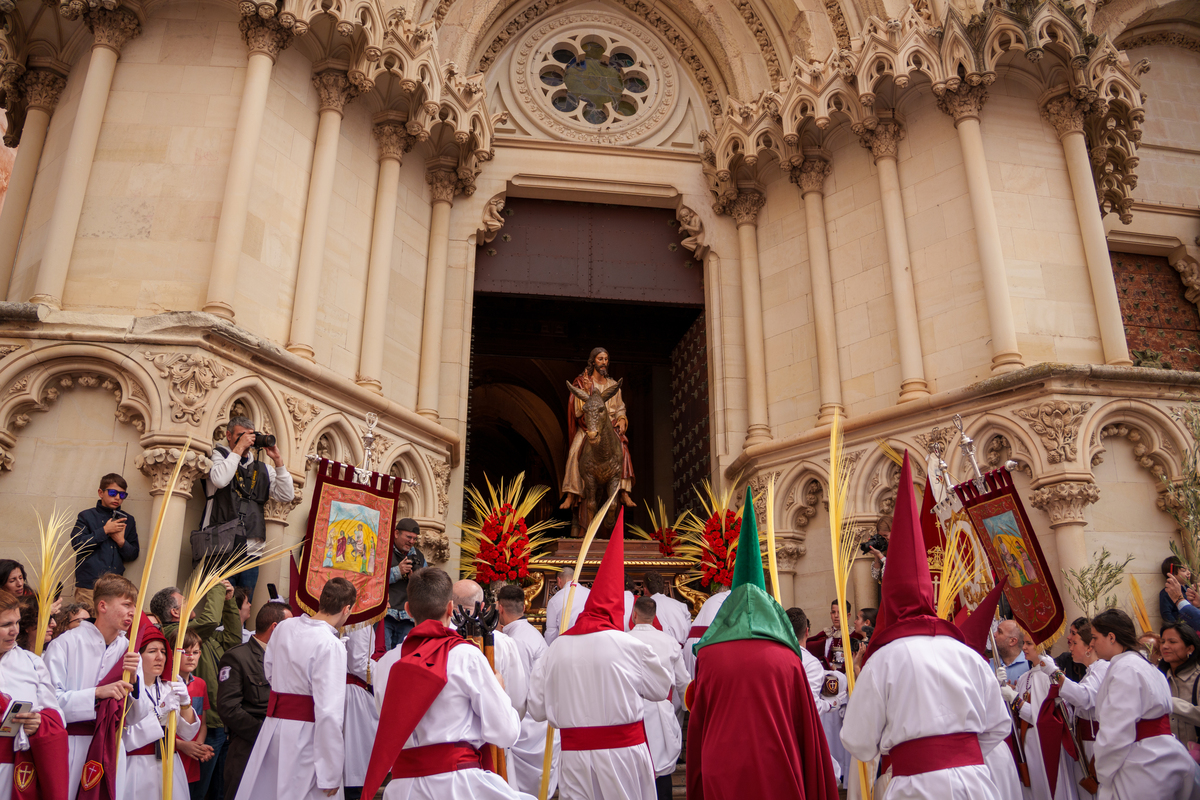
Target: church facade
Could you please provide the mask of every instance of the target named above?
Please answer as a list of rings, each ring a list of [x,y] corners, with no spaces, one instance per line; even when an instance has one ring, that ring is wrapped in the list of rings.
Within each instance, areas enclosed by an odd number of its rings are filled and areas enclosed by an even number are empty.
[[[1190,440],[1179,416],[1200,389],[1200,122],[1193,96],[1200,79],[1200,15],[1184,0],[999,0],[665,0],[277,0],[0,0],[0,87],[14,156],[0,226],[0,503],[12,533],[4,555],[32,554],[33,509],[90,507],[100,475],[120,471],[130,483],[129,509],[148,533],[187,439],[192,440],[167,516],[153,583],[175,583],[187,574],[210,452],[231,415],[244,414],[278,437],[298,490],[294,503],[267,505],[268,539],[297,542],[306,528],[310,455],[361,464],[367,414],[379,415],[369,466],[407,478],[401,510],[419,521],[429,560],[455,568],[469,445],[477,272],[505,246],[515,200],[642,208],[668,214],[702,302],[701,360],[707,431],[684,448],[715,484],[774,482],[783,596],[820,620],[834,592],[825,512],[829,421],[844,417],[855,529],[866,538],[890,515],[899,474],[877,440],[924,459],[939,446],[959,479],[969,476],[952,421],[959,414],[985,469],[1010,461],[1053,571],[1084,567],[1100,548],[1136,556],[1129,567],[1150,593],[1177,526],[1165,509],[1163,481],[1180,475]],[[874,606],[879,598],[867,557],[855,564],[854,604]],[[258,583],[286,586],[279,568]]]

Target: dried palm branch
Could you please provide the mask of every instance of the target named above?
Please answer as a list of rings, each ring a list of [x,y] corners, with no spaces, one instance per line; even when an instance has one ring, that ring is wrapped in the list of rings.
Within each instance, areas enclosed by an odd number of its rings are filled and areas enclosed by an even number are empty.
[[[773,594],[776,601],[782,606],[782,602],[779,584],[777,557],[775,542],[774,515],[775,477],[773,473],[768,482],[766,490],[765,506],[766,528],[766,543],[770,576]]]
[[[40,656],[43,651],[46,634],[52,614],[52,607],[60,586],[75,562],[75,554],[71,543],[72,517],[70,510],[60,511],[55,507],[48,521],[44,522],[40,513],[35,508],[39,537],[38,541],[39,549],[37,563],[38,591],[38,614],[34,652]]]
[[[952,531],[946,538],[947,550],[943,557],[938,586],[937,615],[944,619],[950,619],[954,612],[954,606],[964,588],[973,581],[979,581],[979,573],[984,567],[976,560],[975,551],[970,540],[965,537],[955,535]]]
[[[522,473],[506,485],[502,479],[497,489],[485,475],[488,497],[474,487],[468,487],[466,491],[473,519],[458,525],[463,532],[460,548],[471,557],[463,565],[464,575],[486,583],[497,580],[525,578],[530,565],[538,562],[551,538],[546,532],[567,525],[565,521],[550,518],[528,526],[525,520],[550,489],[546,486],[534,486],[525,492]]]
[[[902,466],[903,462],[903,456],[888,442],[881,438],[876,438],[875,442],[879,448],[888,459],[898,466]]]
[[[699,555],[690,548],[685,556],[679,548],[685,547],[680,531],[688,522],[691,512],[686,510],[678,515],[673,523],[669,523],[663,499],[657,497],[657,513],[646,500],[646,506],[652,529],[648,531],[632,523],[626,526],[628,531],[637,537],[658,543],[661,556],[688,558],[694,561]]]
[[[1150,623],[1149,618],[1139,584],[1135,576],[1131,574],[1130,579],[1132,592],[1131,599],[1135,613],[1135,617],[1142,629],[1142,633],[1153,632]]]

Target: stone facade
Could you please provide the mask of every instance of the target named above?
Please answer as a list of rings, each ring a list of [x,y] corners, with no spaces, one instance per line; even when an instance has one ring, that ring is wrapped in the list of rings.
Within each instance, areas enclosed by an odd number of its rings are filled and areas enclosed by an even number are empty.
[[[129,506],[148,533],[185,439],[193,437],[165,535],[180,543],[197,523],[212,443],[235,408],[278,436],[298,487],[305,486],[309,453],[361,462],[363,416],[380,415],[374,468],[411,478],[402,509],[422,522],[427,553],[453,567],[462,493],[476,246],[502,235],[508,195],[673,208],[704,273],[713,481],[776,479],[784,599],[822,609],[833,594],[824,499],[829,420],[846,417],[854,524],[866,535],[891,511],[897,476],[874,443],[879,437],[924,456],[933,440],[951,445],[951,470],[964,475],[946,425],[959,412],[989,465],[1012,459],[1053,569],[1082,566],[1100,546],[1137,555],[1132,568],[1149,592],[1175,526],[1155,504],[1190,442],[1169,411],[1200,386],[1195,374],[1132,367],[1108,251],[1166,256],[1194,303],[1200,296],[1200,132],[1190,100],[1200,79],[1200,18],[1162,24],[1148,1],[1106,5],[820,0],[645,3],[637,0],[487,2],[363,0],[354,3],[16,0],[1,3],[0,79],[9,145],[17,146],[0,227],[0,504],[17,530],[31,530],[33,507],[89,506],[100,474],[121,471],[131,483]],[[608,105],[570,92],[561,67],[592,49],[620,79]],[[295,542],[306,528],[307,502],[268,510],[269,536]],[[157,564],[155,580],[177,582],[188,570],[186,542]],[[855,568],[855,605],[877,602],[864,562]],[[9,548],[28,552],[32,534],[16,533]]]

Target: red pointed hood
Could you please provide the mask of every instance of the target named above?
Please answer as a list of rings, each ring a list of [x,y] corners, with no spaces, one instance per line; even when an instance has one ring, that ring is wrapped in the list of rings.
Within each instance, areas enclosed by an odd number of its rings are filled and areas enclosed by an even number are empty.
[[[914,498],[911,464],[906,450],[896,496],[895,509],[881,591],[881,601],[875,632],[871,638],[868,655],[875,653],[890,641],[908,636],[923,635],[948,635],[962,642],[962,633],[951,622],[937,618],[934,592],[917,505]]]
[[[623,631],[624,599],[623,508],[618,513],[616,522],[583,611],[575,623],[564,635],[579,635],[606,630]]]
[[[975,610],[958,624],[966,644],[982,656],[987,648],[989,635],[996,610],[1008,580],[1006,575],[988,594]]]

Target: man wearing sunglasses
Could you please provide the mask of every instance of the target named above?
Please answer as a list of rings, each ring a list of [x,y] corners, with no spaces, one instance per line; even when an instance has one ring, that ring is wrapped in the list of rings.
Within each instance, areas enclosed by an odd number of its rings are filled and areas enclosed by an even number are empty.
[[[75,589],[75,602],[91,606],[93,586],[97,578],[106,573],[123,575],[126,563],[138,558],[139,546],[134,517],[121,510],[121,505],[128,495],[127,484],[122,475],[111,473],[101,478],[97,506],[79,513],[72,536],[72,545],[76,554]]]

